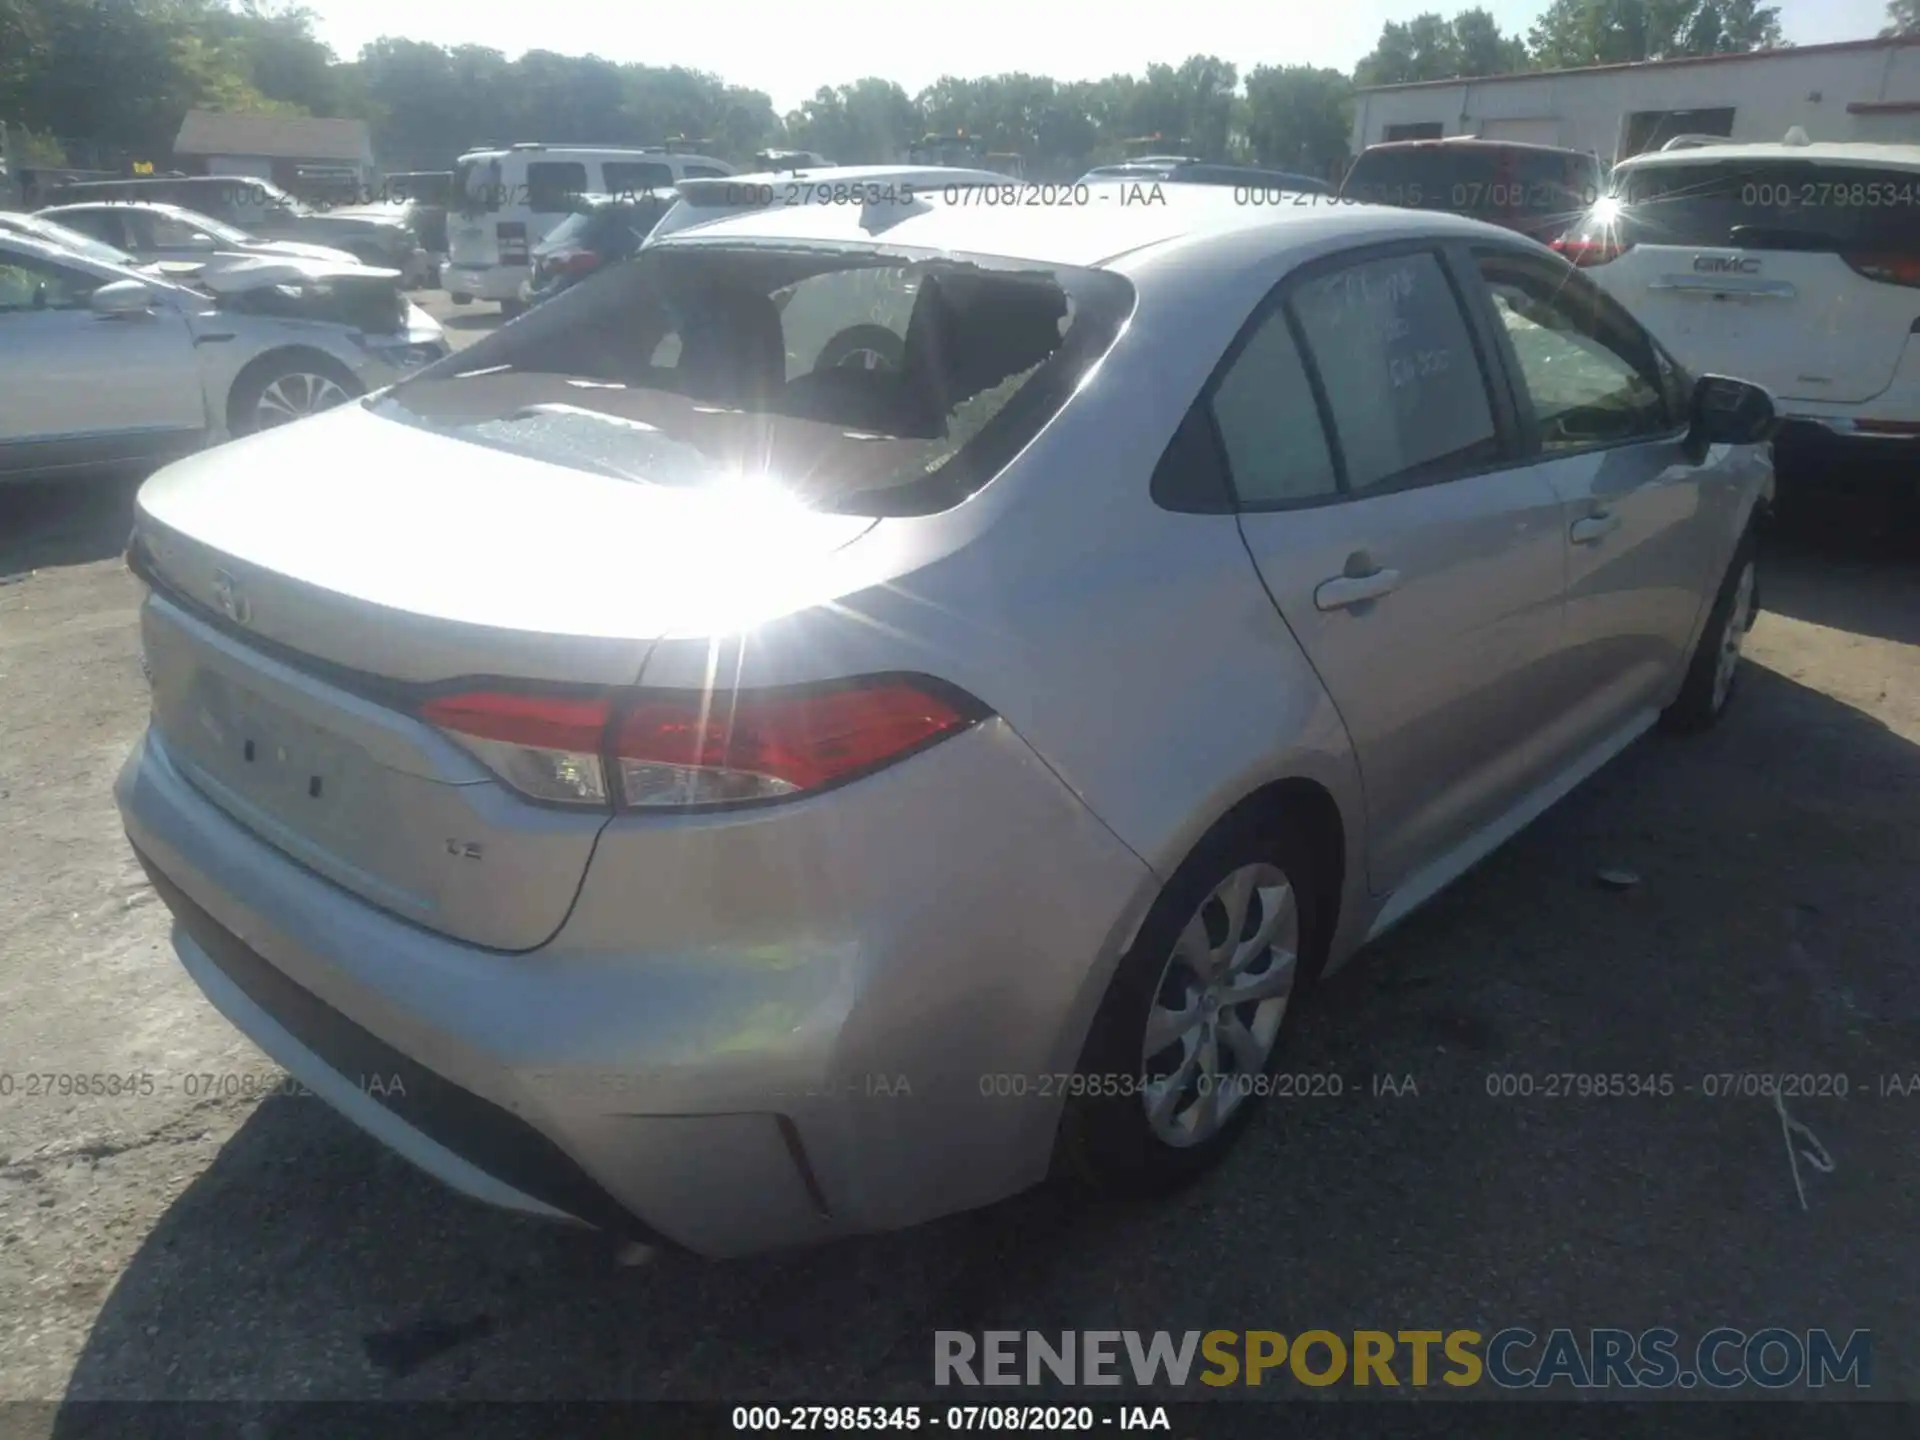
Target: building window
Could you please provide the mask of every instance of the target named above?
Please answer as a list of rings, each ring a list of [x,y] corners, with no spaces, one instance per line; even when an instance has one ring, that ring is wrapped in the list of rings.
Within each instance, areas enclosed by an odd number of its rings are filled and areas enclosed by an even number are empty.
[[[1694,110],[1638,112],[1628,114],[1620,158],[1660,149],[1669,141],[1680,135],[1701,135],[1731,138],[1735,113],[1733,108]]]
[[[1420,122],[1416,123],[1396,124],[1386,125],[1384,133],[1384,142],[1438,139],[1443,138],[1444,126],[1442,122]]]

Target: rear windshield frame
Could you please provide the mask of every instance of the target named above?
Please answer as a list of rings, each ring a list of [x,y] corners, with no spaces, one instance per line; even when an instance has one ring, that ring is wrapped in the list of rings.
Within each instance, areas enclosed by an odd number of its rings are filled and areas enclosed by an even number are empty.
[[[955,507],[990,483],[1057,418],[1090,372],[1106,357],[1127,327],[1138,301],[1137,291],[1127,278],[1113,271],[895,244],[844,242],[822,244],[753,237],[688,236],[669,245],[647,246],[542,306],[527,324],[496,331],[474,346],[443,358],[362,403],[401,423],[414,423],[478,445],[490,442],[443,427],[443,421],[414,407],[436,387],[457,383],[463,376],[512,368],[513,353],[535,333],[544,339],[560,326],[606,315],[611,281],[636,266],[662,263],[660,258],[729,250],[766,259],[789,257],[804,263],[844,257],[849,268],[893,269],[928,266],[1014,275],[1044,274],[1069,298],[1072,318],[1059,344],[985,423],[924,477],[889,486],[860,489],[810,505],[817,511],[877,518],[932,515]],[[461,410],[458,394],[448,393],[445,412]]]

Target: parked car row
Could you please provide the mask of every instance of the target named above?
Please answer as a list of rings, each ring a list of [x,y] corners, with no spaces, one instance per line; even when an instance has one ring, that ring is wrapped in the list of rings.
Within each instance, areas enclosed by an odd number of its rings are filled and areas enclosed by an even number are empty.
[[[1758,597],[1753,523],[1770,490],[1768,392],[1731,376],[1699,373],[1581,269],[1514,231],[1420,208],[1241,206],[1231,187],[1171,182],[1163,204],[1034,210],[888,193],[866,204],[762,203],[663,235],[383,394],[170,465],[140,491],[128,564],[140,578],[153,713],[116,789],[130,844],[174,916],[179,961],[216,1007],[318,1096],[428,1172],[493,1203],[720,1256],[911,1224],[1069,1174],[1112,1192],[1164,1192],[1224,1157],[1291,1051],[1300,991],[1415,910],[1651,727],[1700,730],[1727,711]],[[642,222],[593,204],[575,234],[625,225],[627,248]]]
[[[351,254],[363,263],[401,271],[410,284],[424,282],[434,263],[402,215],[314,209],[268,181],[238,176],[194,176],[100,180],[66,184],[54,191],[53,204],[62,207],[86,203],[155,203],[175,206],[260,240],[315,244]]]
[[[86,473],[104,464],[151,463],[313,414],[382,387],[449,353],[442,327],[402,294],[399,271],[365,266],[351,256],[287,242],[224,241],[222,250],[190,261],[145,260],[39,216],[0,216],[0,479]]]

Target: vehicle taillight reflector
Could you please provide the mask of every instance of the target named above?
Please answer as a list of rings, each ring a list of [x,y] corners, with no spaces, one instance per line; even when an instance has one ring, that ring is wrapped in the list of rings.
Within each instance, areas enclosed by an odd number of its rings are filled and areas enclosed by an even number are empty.
[[[1855,254],[1844,257],[1850,267],[1867,278],[1884,283],[1920,287],[1920,255],[1904,254],[1889,255],[1881,254],[1862,255]]]
[[[601,751],[611,712],[609,701],[491,691],[438,696],[422,705],[422,717],[446,733],[513,788],[535,799],[556,803],[605,807],[609,799]]]
[[[812,792],[882,767],[973,724],[985,713],[964,698],[908,679],[887,677],[824,689],[642,695],[619,709],[606,699],[561,697],[488,690],[440,696],[422,705],[421,716],[472,754],[508,785],[533,799],[554,803],[606,807],[617,790],[629,808],[656,809],[774,799]]]
[[[718,693],[641,699],[623,713],[611,744],[626,804],[638,808],[718,803],[794,795],[821,788],[877,768],[971,725],[978,716],[906,680],[888,680],[823,691]]]
[[[1623,246],[1614,242],[1569,239],[1563,238],[1552,242],[1551,248],[1580,268],[1589,268],[1605,264],[1622,254],[1631,246]]]

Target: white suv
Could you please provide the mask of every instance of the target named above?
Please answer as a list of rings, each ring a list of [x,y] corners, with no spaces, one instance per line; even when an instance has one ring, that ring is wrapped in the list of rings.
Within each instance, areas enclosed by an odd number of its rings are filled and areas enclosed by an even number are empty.
[[[1761,384],[1775,395],[1784,438],[1838,438],[1920,461],[1920,145],[1812,144],[1797,130],[1785,143],[1723,145],[1640,155],[1615,166],[1605,198],[1555,247],[1625,304],[1693,374],[1731,374]]]

